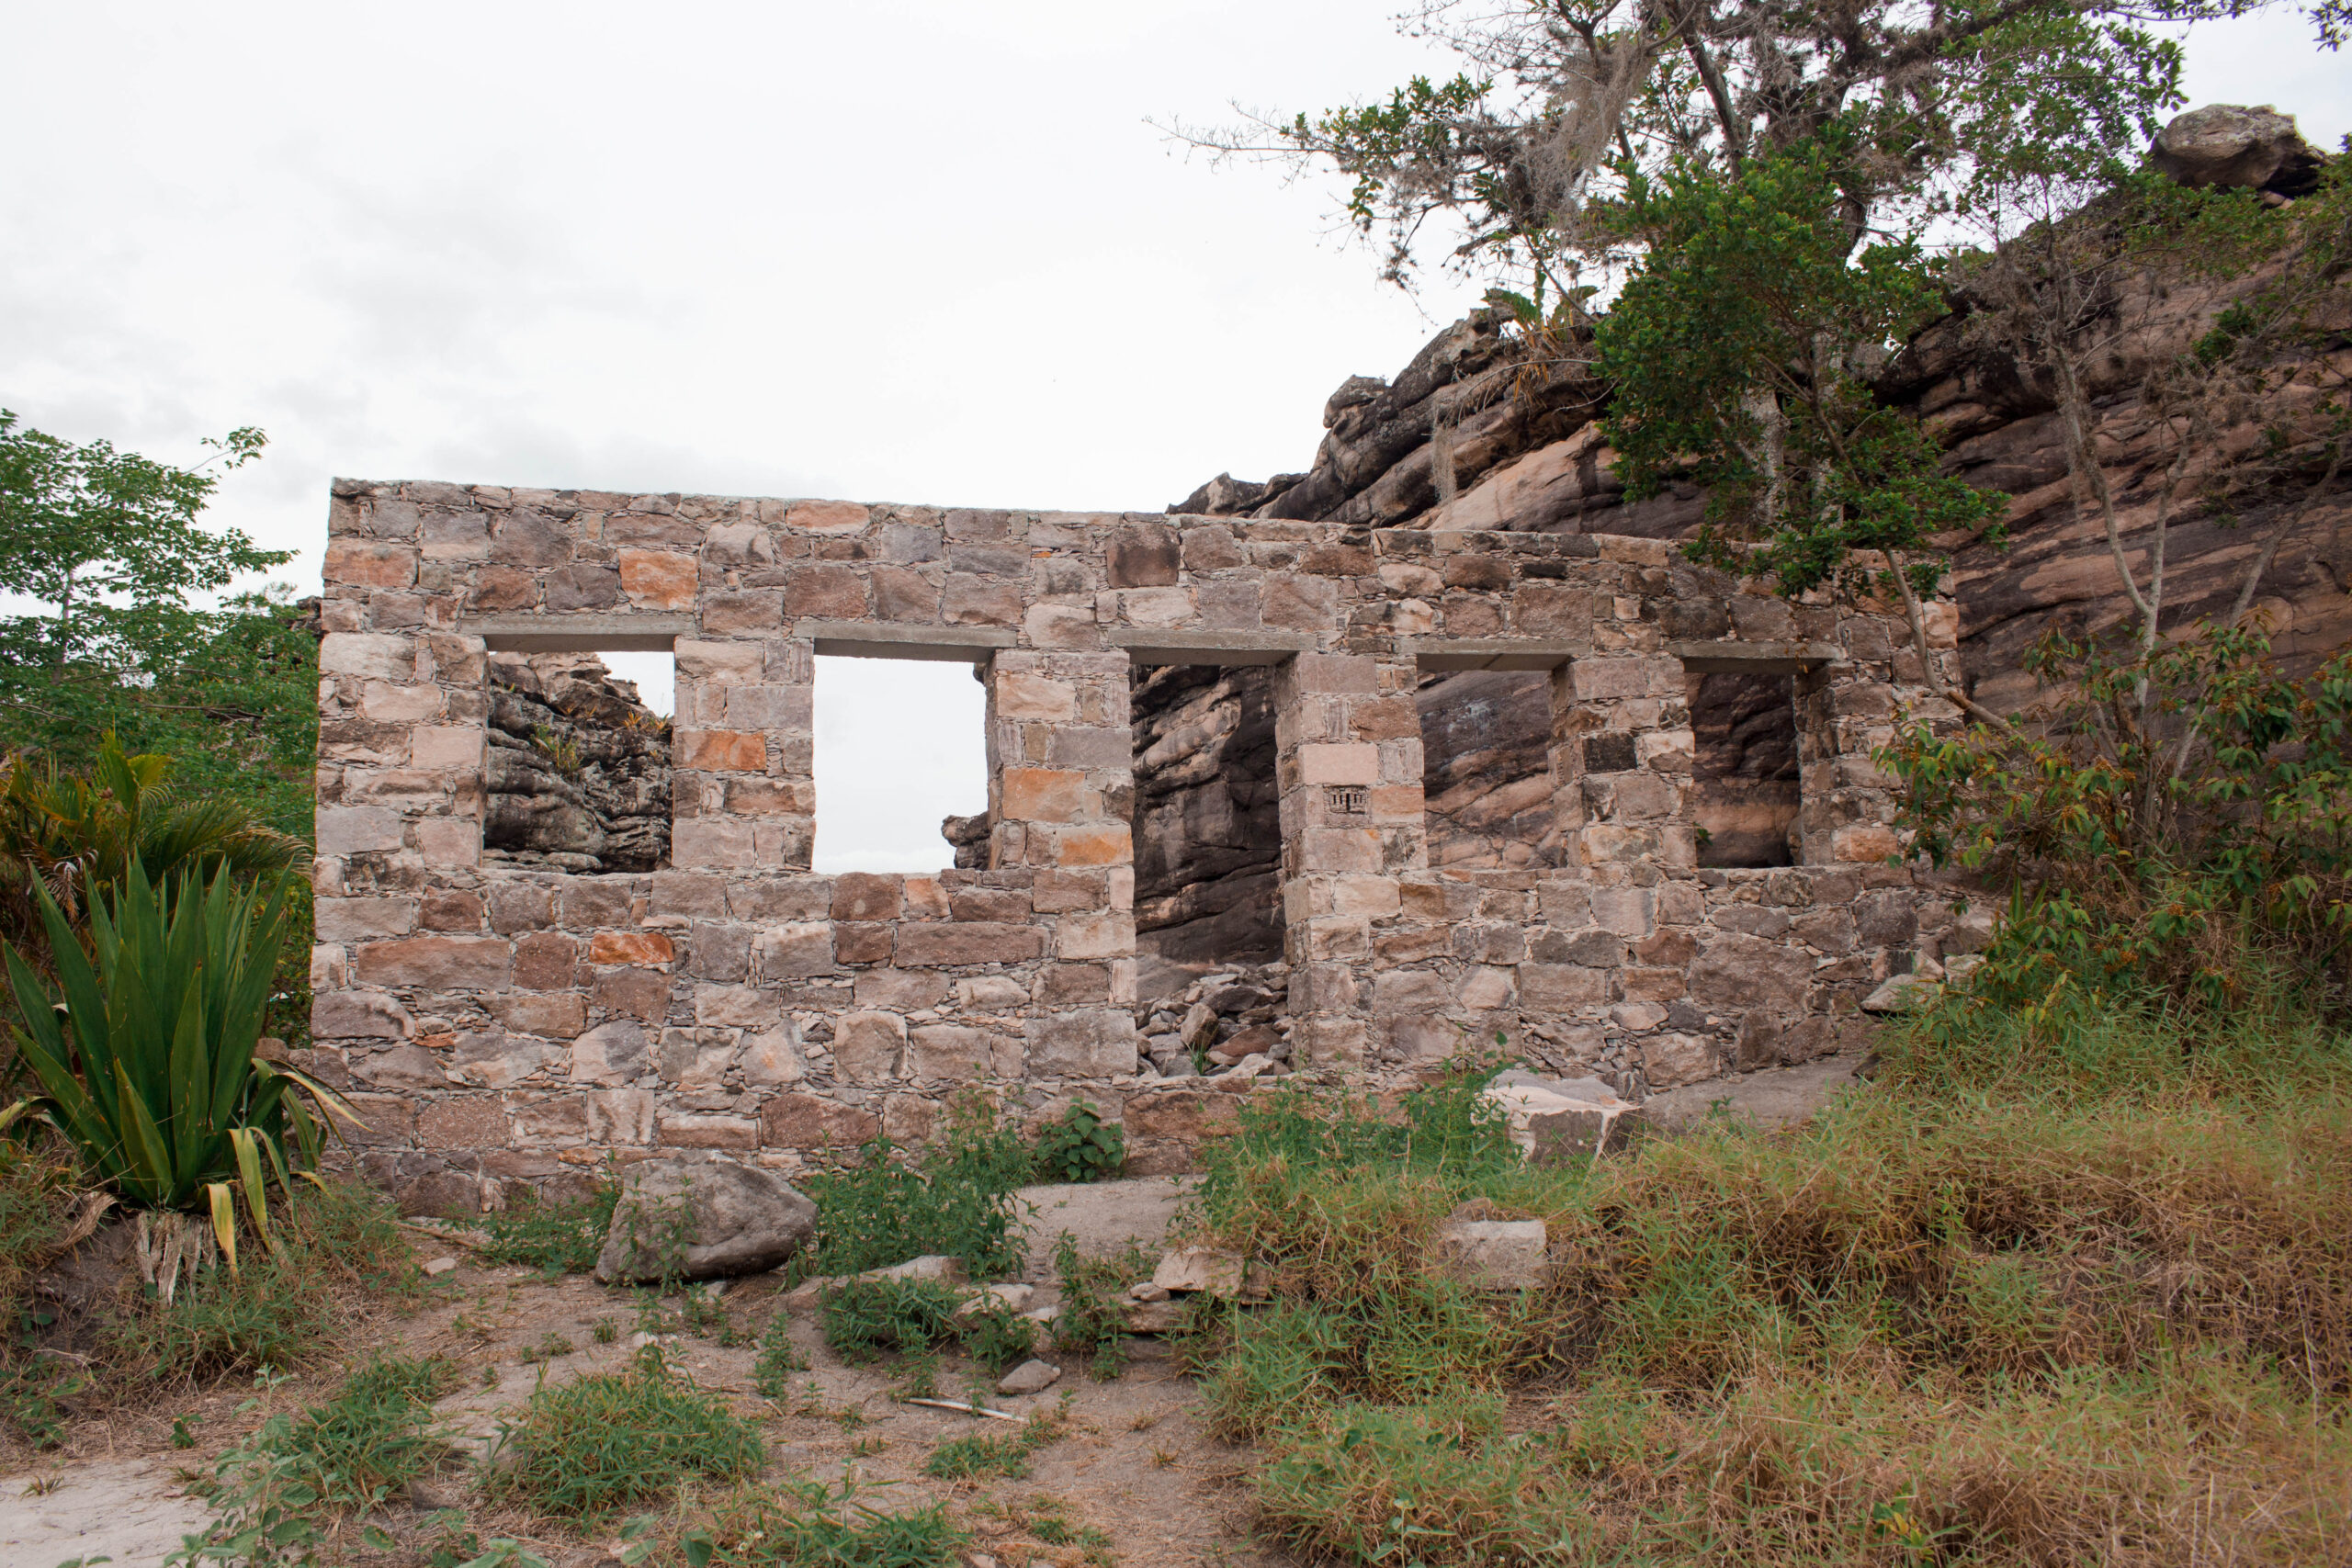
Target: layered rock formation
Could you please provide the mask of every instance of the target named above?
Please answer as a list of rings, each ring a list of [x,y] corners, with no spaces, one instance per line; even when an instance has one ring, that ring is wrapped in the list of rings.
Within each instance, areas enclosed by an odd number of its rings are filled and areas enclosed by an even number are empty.
[[[1168,510],[1174,513],[1343,522],[1364,526],[1685,536],[1699,524],[1706,498],[1692,485],[1629,502],[1598,426],[1606,389],[1577,365],[1547,370],[1525,365],[1503,322],[1482,310],[1440,332],[1393,380],[1351,376],[1326,402],[1325,435],[1307,470],[1252,482],[1221,474]],[[2020,655],[2049,630],[2097,634],[2130,617],[2097,516],[2072,498],[2053,397],[1975,330],[1964,299],[1951,316],[1921,332],[1880,376],[1882,396],[1919,414],[1946,444],[1952,470],[2010,497],[2007,549],[1951,538],[1968,685],[1978,702],[2007,713],[2037,697]],[[2302,511],[2263,578],[2256,606],[2289,667],[2310,669],[2352,637],[2352,474],[2306,504],[2310,477],[2238,498],[2233,509],[2199,507],[2194,498],[2257,450],[2267,410],[2251,410],[2176,495],[2167,567],[2167,628],[2226,611],[2273,527]],[[1546,864],[1555,854],[1542,780],[1551,716],[1541,677],[1476,672],[1430,679],[1420,690],[1432,865]],[[2095,439],[2126,534],[2151,525],[2166,477],[2165,442],[2140,392],[2150,370],[2199,337],[2262,276],[2208,281],[2139,275],[2108,303],[2112,343],[2086,378],[2098,417]],[[1794,735],[1783,684],[1765,691],[1750,677],[1706,676],[1691,682],[1708,863],[1744,865],[1783,863],[1796,801]],[[1194,913],[1182,889],[1234,878],[1236,865],[1170,825],[1215,818],[1221,807],[1191,797],[1225,787],[1191,751],[1177,767],[1139,739],[1180,705],[1186,733],[1213,731],[1222,720],[1200,708],[1204,688],[1137,676],[1137,796],[1154,804],[1138,820],[1139,909],[1145,854],[1153,855],[1153,943],[1194,964],[1214,959],[1233,906]],[[2220,105],[2180,117],[2161,137],[2151,159],[2183,184],[2257,186],[2274,205],[2312,190],[2322,161],[2281,115]]]
[[[486,860],[577,872],[646,872],[669,865],[672,778],[670,724],[640,702],[634,682],[616,680],[594,654],[491,654],[487,673],[492,694],[483,852]]]

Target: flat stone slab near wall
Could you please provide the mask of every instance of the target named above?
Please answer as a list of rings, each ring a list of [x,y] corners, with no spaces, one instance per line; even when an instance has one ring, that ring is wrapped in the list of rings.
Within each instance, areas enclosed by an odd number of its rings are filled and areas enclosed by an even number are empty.
[[[685,1150],[787,1169],[838,1158],[877,1132],[921,1140],[955,1090],[973,1085],[1040,1113],[1080,1096],[1124,1118],[1136,1175],[1180,1168],[1241,1103],[1236,1094],[1159,1080],[1136,1055],[1131,675],[1137,664],[1273,665],[1292,1067],[1320,1082],[1379,1087],[1415,1076],[1463,1048],[1504,1045],[1560,1070],[1608,1071],[1634,1094],[1824,1054],[1871,987],[1975,931],[1894,864],[1894,799],[1869,756],[1905,711],[1944,720],[1899,615],[1779,598],[1639,538],[1360,529],[1328,525],[336,481],[322,643],[313,1069],[348,1089],[366,1113],[364,1165],[418,1209],[473,1210],[515,1181],[556,1185],[620,1158]],[[676,655],[672,866],[645,874],[575,875],[484,863],[486,653],[666,648]],[[968,661],[988,684],[987,867],[907,876],[813,875],[813,689],[820,653]],[[1414,687],[1424,670],[1549,671],[1553,824],[1573,863],[1544,871],[1430,871]],[[1761,872],[1696,867],[1688,677],[1713,670],[1788,672],[1794,680],[1802,781],[1797,865]],[[1930,653],[1957,676],[1951,606],[1928,605]]]

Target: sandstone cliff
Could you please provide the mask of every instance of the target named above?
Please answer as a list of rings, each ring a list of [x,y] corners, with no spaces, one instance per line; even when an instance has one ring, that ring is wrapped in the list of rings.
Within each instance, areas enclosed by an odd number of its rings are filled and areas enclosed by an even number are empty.
[[[579,872],[647,872],[669,864],[672,768],[668,723],[640,702],[633,682],[614,679],[595,654],[499,654],[490,657],[491,712],[483,852],[489,860]]]
[[[1250,482],[1221,474],[1169,509],[1171,513],[1340,522],[1376,527],[1615,534],[1679,539],[1697,527],[1706,498],[1692,485],[1629,502],[1596,422],[1605,411],[1605,388],[1574,366],[1545,375],[1527,367],[1502,321],[1481,310],[1441,331],[1394,379],[1351,376],[1326,402],[1323,438],[1307,470]],[[1964,298],[1892,360],[1879,380],[1882,396],[1918,413],[1946,444],[1952,470],[2009,496],[2007,549],[1951,539],[1968,684],[1978,701],[2007,713],[2035,698],[2020,654],[2052,628],[2094,633],[2125,622],[2130,611],[2094,513],[2073,503],[2052,396],[1973,331]],[[2352,637],[2352,474],[2304,506],[2308,479],[2253,490],[2224,510],[2194,502],[2259,447],[2263,423],[2302,410],[2254,409],[2176,489],[2165,627],[2226,611],[2272,527],[2300,505],[2303,515],[2263,578],[2256,607],[2290,667],[2310,668]],[[1420,690],[1432,865],[1489,866],[1547,863],[1559,852],[1539,804],[1550,713],[1543,676],[1481,672],[1425,680]],[[1155,756],[1143,739],[1182,707],[1181,733],[1213,736],[1236,726],[1202,704],[1221,699],[1165,671],[1139,672],[1134,698],[1138,752],[1138,929],[1144,948],[1196,964],[1221,955],[1219,932],[1250,923],[1229,901],[1211,910],[1187,898],[1204,882],[1243,894],[1276,864],[1272,838],[1207,854],[1194,823],[1223,819],[1202,750]],[[1694,676],[1690,694],[1708,843],[1702,863],[1754,865],[1786,861],[1785,830],[1796,809],[1794,732],[1784,678]],[[2133,277],[2108,304],[2109,322],[2130,321],[2089,372],[2098,448],[2126,533],[2150,525],[2166,477],[2160,439],[2140,393],[2151,367],[2196,340],[2259,276],[2217,283]],[[2282,116],[2220,107],[2180,117],[2158,141],[2154,162],[2184,184],[2259,186],[2279,201],[2312,189],[2319,161]]]

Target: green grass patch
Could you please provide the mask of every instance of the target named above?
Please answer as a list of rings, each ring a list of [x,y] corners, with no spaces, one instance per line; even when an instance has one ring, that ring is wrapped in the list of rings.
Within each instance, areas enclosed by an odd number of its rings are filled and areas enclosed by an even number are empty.
[[[770,1321],[759,1340],[752,1372],[754,1386],[763,1397],[781,1403],[788,1400],[792,1392],[791,1380],[794,1373],[808,1371],[810,1363],[789,1338],[789,1315],[780,1310]]]
[[[477,1252],[481,1262],[532,1267],[546,1276],[591,1272],[606,1236],[620,1191],[618,1181],[607,1179],[587,1193],[568,1201],[545,1201],[529,1189],[519,1189],[503,1210],[484,1216],[480,1223],[490,1242]]]
[[[843,1280],[826,1291],[820,1305],[820,1328],[827,1344],[847,1362],[869,1361],[885,1353],[925,1350],[952,1335],[952,1315],[960,1299],[953,1288],[936,1280],[887,1279]]]
[[[485,1489],[494,1497],[556,1516],[602,1519],[620,1509],[665,1502],[688,1475],[725,1482],[747,1478],[763,1463],[764,1449],[755,1428],[669,1368],[657,1347],[648,1346],[627,1370],[537,1388],[518,1421],[507,1427]]]

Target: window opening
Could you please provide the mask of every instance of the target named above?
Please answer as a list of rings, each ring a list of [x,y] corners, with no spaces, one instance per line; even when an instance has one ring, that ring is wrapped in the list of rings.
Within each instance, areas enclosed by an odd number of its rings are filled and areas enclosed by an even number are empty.
[[[814,698],[816,828],[813,869],[818,872],[933,873],[949,866],[984,863],[987,776],[985,688],[968,666],[960,663],[842,656],[818,656]]]
[[[586,651],[537,653],[499,651],[487,656],[490,715],[483,847],[485,862],[582,873],[641,873],[670,865],[672,807],[671,711],[674,688],[674,661],[669,653]]]
[[[1155,1071],[1170,1077],[1216,1072],[1256,1051],[1286,1060],[1287,983],[1280,899],[1281,833],[1272,666],[1166,665],[1136,668],[1131,677],[1138,1031]]]
[[[1569,846],[1555,807],[1550,753],[1554,727],[1551,674],[1547,671],[1476,670],[1422,674],[1416,695],[1423,749],[1424,814],[1430,866],[1434,869],[1513,869],[1569,864]]]
[[[1794,863],[1792,838],[1800,810],[1800,779],[1793,678],[1790,673],[1713,672],[1690,674],[1688,688],[1694,737],[1694,820],[1701,832],[1697,863],[1711,868],[1764,867]]]

